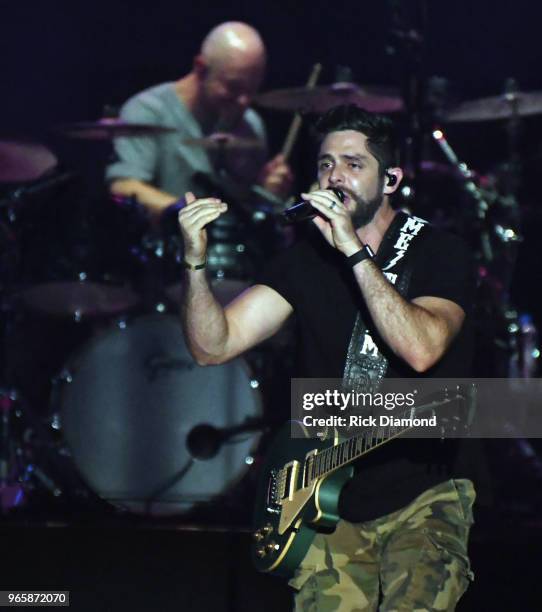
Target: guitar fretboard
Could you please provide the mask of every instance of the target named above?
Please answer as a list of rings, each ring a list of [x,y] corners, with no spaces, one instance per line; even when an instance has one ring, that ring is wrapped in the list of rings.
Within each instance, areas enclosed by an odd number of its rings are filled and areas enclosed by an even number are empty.
[[[304,472],[307,479],[311,481],[325,476],[359,458],[370,451],[401,435],[414,427],[410,425],[395,425],[391,424],[369,429],[361,434],[347,439],[340,443],[320,451],[308,457],[305,463]],[[464,398],[461,395],[440,400],[423,406],[410,408],[396,417],[401,419],[406,418],[416,418],[422,413],[428,413],[432,408]]]
[[[320,478],[335,470],[340,468],[357,459],[371,450],[406,431],[408,427],[400,428],[392,425],[385,427],[380,427],[369,430],[360,435],[348,439],[334,446],[327,448],[308,458],[306,467],[310,480]]]

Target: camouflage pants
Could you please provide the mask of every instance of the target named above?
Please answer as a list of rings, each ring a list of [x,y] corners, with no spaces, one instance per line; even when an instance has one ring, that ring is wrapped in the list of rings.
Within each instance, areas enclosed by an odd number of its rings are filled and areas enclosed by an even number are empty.
[[[340,521],[335,532],[329,535],[318,534],[290,584],[298,591],[295,596],[295,610],[307,612],[405,612],[452,611],[473,578],[467,554],[467,541],[472,520],[472,510],[475,494],[471,481],[465,480],[450,480],[424,492],[405,508],[373,521],[355,524]]]

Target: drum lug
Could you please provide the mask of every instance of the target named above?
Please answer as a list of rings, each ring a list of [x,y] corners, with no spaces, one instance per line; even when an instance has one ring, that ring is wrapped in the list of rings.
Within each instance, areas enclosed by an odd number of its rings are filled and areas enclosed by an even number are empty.
[[[63,369],[57,376],[52,379],[52,385],[55,387],[62,384],[71,383],[73,380],[73,373],[67,369]]]
[[[49,423],[51,428],[57,431],[61,430],[61,421],[60,416],[58,413],[54,413],[51,417]]]

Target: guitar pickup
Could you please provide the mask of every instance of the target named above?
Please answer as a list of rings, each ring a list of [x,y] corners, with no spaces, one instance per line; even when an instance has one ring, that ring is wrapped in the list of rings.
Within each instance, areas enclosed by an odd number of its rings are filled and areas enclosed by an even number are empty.
[[[277,480],[279,472],[276,470],[271,470],[268,482],[267,491],[266,506],[266,510],[271,513],[280,513],[280,506],[278,502],[278,489]]]

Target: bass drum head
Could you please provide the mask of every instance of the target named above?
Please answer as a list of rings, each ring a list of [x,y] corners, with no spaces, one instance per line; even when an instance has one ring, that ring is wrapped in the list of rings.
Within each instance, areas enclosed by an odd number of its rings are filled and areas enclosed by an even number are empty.
[[[231,427],[260,416],[262,411],[259,393],[252,385],[246,361],[238,358],[222,366],[199,367],[187,351],[179,319],[166,315],[148,315],[111,329],[91,341],[65,370],[69,375],[60,392],[60,424],[75,465],[91,489],[108,502],[133,512],[157,515],[185,513],[201,502],[209,502],[224,492],[243,476],[251,461],[246,461],[256,446],[261,434],[252,432],[241,433],[223,443],[214,457],[204,460],[193,458],[187,447],[187,437],[196,426],[206,424],[219,428]]]

